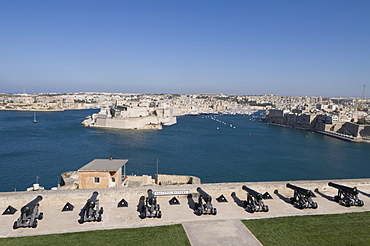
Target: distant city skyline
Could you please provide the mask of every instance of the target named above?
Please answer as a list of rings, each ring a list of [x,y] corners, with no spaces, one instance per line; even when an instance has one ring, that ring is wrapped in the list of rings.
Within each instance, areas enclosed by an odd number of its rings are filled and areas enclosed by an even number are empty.
[[[125,1],[36,1],[0,1],[0,93],[96,92],[200,94],[205,93],[247,95],[275,94],[287,96],[361,97],[363,85],[369,85],[370,73],[370,2],[363,0],[350,2],[340,0],[312,1],[306,2],[296,1]],[[370,93],[364,95],[369,98]]]

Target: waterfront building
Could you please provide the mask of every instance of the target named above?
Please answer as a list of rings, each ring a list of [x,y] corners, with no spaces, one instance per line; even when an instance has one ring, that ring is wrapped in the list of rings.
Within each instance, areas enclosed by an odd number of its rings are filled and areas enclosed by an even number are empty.
[[[115,159],[109,158],[111,159],[96,159],[82,167],[78,171],[78,179],[79,189],[99,188],[103,188],[120,187],[122,184],[122,166],[125,166],[128,161],[127,159]]]

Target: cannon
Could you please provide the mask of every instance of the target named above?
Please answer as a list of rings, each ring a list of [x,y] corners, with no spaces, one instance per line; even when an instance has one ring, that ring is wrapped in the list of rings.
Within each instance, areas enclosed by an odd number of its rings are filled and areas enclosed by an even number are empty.
[[[263,204],[263,195],[252,189],[244,185],[243,187],[242,185],[242,189],[247,192],[247,199],[248,200],[244,201],[244,206],[246,207],[247,211],[252,213],[255,212],[268,212],[269,210],[268,206]]]
[[[29,227],[36,228],[38,224],[38,220],[42,220],[43,218],[43,214],[41,211],[39,214],[39,202],[44,198],[40,195],[21,208],[21,214],[19,218],[15,221],[13,225],[13,229],[16,229],[22,227]]]
[[[295,186],[287,182],[286,187],[294,190],[294,196],[290,198],[290,202],[293,204],[296,204],[299,208],[303,209],[304,208],[311,208],[315,209],[319,206],[318,205],[315,201],[314,203],[311,197],[315,197],[314,193],[310,190],[305,189],[297,186]]]
[[[160,206],[157,202],[157,198],[154,195],[152,190],[150,189],[147,190],[148,195],[145,200],[145,204],[142,207],[141,214],[141,218],[161,218],[162,214],[162,213],[160,210]]]
[[[212,197],[199,187],[197,189],[198,194],[199,192],[198,202],[196,206],[196,213],[197,215],[208,214],[216,215],[217,213],[217,209],[213,207],[211,203],[212,199]],[[204,204],[203,205],[203,200],[206,203]]]
[[[336,196],[334,196],[334,200],[339,203],[341,202],[346,206],[348,207],[353,206],[363,206],[364,204],[364,202],[358,198],[358,195],[359,193],[356,187],[353,187],[353,188],[342,185],[337,184],[335,183],[329,182],[328,185],[337,189],[338,189],[338,195]]]
[[[91,197],[92,198],[89,198],[84,206],[81,211],[80,215],[81,217],[79,221],[77,221],[81,224],[85,222],[90,222],[95,221],[99,222],[102,220],[103,208],[104,207],[99,207],[99,201],[97,198],[97,197],[99,193],[96,191],[94,191]]]

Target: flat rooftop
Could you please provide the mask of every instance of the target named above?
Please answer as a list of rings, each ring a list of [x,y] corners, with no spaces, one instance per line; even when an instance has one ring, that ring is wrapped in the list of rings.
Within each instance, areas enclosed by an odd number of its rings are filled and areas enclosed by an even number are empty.
[[[82,167],[77,171],[104,171],[108,172],[120,170],[119,169],[128,162],[128,159],[111,159],[113,160],[107,159],[94,159],[94,160]]]

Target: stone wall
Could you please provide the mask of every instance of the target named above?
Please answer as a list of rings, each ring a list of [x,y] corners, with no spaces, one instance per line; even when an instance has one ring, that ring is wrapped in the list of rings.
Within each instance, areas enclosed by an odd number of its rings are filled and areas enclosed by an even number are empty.
[[[356,186],[359,190],[366,190],[370,189],[370,179],[345,179],[341,180],[325,180],[291,181],[256,182],[223,183],[197,184],[171,185],[165,186],[156,185],[141,187],[120,187],[100,189],[55,190],[51,190],[23,192],[1,192],[0,207],[5,208],[9,205],[19,208],[35,198],[38,195],[42,195],[43,199],[41,203],[45,205],[55,205],[61,207],[67,202],[73,203],[85,203],[95,190],[99,192],[98,199],[102,202],[118,202],[122,199],[138,201],[141,196],[146,196],[149,188],[155,191],[187,190],[192,194],[197,194],[196,188],[200,187],[215,199],[222,194],[229,195],[234,192],[241,198],[247,193],[241,189],[243,185],[262,193],[269,192],[271,195],[276,189],[281,194],[288,196],[293,196],[293,190],[286,188],[287,182],[313,191],[317,188],[321,191],[330,190],[336,190],[328,185],[329,181],[343,185],[354,187]]]
[[[152,116],[133,118],[105,118],[105,116],[103,117],[98,117],[96,120],[96,124],[93,126],[100,127],[112,128],[131,129],[149,129],[151,128],[156,129],[160,129],[162,128],[156,116]]]
[[[359,125],[354,123],[348,122],[347,122],[337,131],[340,133],[356,137],[359,135]]]
[[[364,126],[364,127],[361,131],[360,129],[360,134],[362,137],[366,137],[369,138],[370,136],[370,126]]]
[[[200,184],[201,182],[200,178],[194,176],[176,175],[169,175],[160,174],[156,175],[155,183],[161,185],[165,185],[184,184]]]
[[[283,110],[270,109],[267,118],[268,116],[268,123],[277,124],[283,124],[284,120],[284,114]]]
[[[66,172],[61,174],[60,182],[58,186],[58,189],[77,189],[79,188],[78,179],[78,171],[69,171],[71,172]]]
[[[122,186],[127,187],[137,187],[145,185],[153,185],[154,183],[154,179],[152,179],[152,176],[146,175],[142,175],[140,176],[128,176],[124,177],[124,182],[123,180]]]

